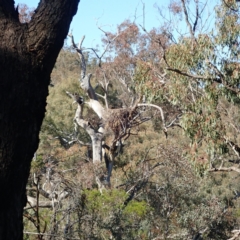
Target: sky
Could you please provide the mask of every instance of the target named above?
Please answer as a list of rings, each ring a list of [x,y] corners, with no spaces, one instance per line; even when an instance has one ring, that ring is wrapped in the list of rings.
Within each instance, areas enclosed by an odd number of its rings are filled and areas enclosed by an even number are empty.
[[[83,43],[83,47],[88,48],[94,48],[98,45],[101,50],[101,38],[104,33],[97,28],[99,27],[105,31],[116,32],[117,26],[127,19],[134,21],[138,24],[144,25],[147,31],[150,31],[153,27],[157,28],[163,25],[164,21],[163,17],[159,14],[158,7],[160,8],[163,14],[167,16],[169,12],[168,6],[171,1],[174,2],[174,0],[103,0],[80,0],[77,13],[74,17],[70,27],[70,32],[72,31],[76,44],[81,40],[82,36],[85,35],[85,39]],[[219,0],[208,0],[200,2],[203,6],[207,1],[206,8],[206,14],[203,18],[203,21],[211,16],[212,20],[206,22],[208,26],[213,26],[213,18],[214,20],[213,8]],[[178,27],[177,34],[179,34],[179,28],[182,34],[189,32],[188,28],[185,24],[175,17],[176,18],[171,20],[175,22],[175,27]],[[39,0],[15,0],[15,4],[24,3],[30,7],[35,8],[38,6]],[[195,13],[195,5],[193,9],[192,13]],[[71,45],[70,39],[66,42]]]
[[[156,4],[161,6],[164,2],[168,2],[168,0],[163,1],[159,0],[92,0],[81,0],[78,7],[78,12],[74,17],[70,27],[74,36],[75,41],[79,42],[83,35],[85,35],[85,39],[83,45],[85,48],[94,47],[97,45],[101,45],[101,36],[104,34],[98,28],[99,25],[104,31],[111,31],[115,32],[117,25],[122,23],[124,20],[129,19],[133,21],[136,20],[137,23],[143,25],[144,21],[145,28],[149,30],[160,25],[160,21],[159,14],[157,9]],[[38,0],[15,0],[15,5],[21,3],[25,3],[30,7],[34,7],[36,8],[39,2]],[[143,8],[145,13],[143,18]]]

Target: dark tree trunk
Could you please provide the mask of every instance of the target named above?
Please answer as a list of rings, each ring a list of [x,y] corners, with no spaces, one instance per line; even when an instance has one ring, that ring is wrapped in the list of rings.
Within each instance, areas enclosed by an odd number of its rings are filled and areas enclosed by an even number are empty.
[[[0,240],[19,240],[23,238],[23,208],[26,203],[26,196],[25,191],[32,158],[38,146],[39,138],[38,136],[44,115],[51,72],[69,29],[70,22],[77,10],[79,0],[42,0],[35,12],[30,23],[26,24],[19,23],[18,14],[14,8],[14,0],[0,0]]]

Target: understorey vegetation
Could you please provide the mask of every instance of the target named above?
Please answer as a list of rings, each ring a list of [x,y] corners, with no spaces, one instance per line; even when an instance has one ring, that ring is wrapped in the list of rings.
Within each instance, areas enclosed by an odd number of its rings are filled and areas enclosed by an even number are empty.
[[[170,2],[169,7],[164,10],[159,3],[158,10],[163,23],[150,30],[128,19],[117,26],[116,32],[109,32],[99,27],[103,35],[101,49],[85,47],[84,36],[77,40],[70,32],[68,37],[70,44],[65,46],[61,51],[52,73],[46,112],[40,135],[40,145],[34,156],[27,188],[27,204],[24,210],[24,239],[145,239],[195,239],[239,239],[240,235],[240,165],[240,126],[239,122],[240,90],[239,86],[240,74],[239,56],[240,52],[239,39],[240,28],[238,3],[234,0],[214,1],[210,10],[207,2],[178,0]]]

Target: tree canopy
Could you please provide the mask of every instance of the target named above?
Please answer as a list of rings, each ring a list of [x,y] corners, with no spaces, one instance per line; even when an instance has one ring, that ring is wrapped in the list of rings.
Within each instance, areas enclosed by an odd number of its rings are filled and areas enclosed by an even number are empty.
[[[116,32],[106,32],[103,28],[102,49],[84,47],[84,36],[78,46],[74,41],[73,36],[69,34],[73,45],[63,48],[51,76],[53,86],[49,87],[49,93],[47,110],[40,136],[40,145],[32,165],[32,173],[29,179],[28,204],[25,210],[25,238],[31,240],[33,231],[41,240],[45,236],[50,238],[59,237],[82,239],[235,239],[240,236],[239,223],[239,175],[240,171],[239,104],[239,7],[236,1],[221,1],[214,6],[214,15],[207,12],[207,2],[178,0],[171,2],[168,9],[170,17],[159,7],[159,14],[165,23],[150,30],[134,22],[127,20],[117,26]],[[98,156],[102,155],[102,161],[95,159],[93,136],[97,136],[99,141]],[[97,102],[99,108],[97,112],[92,104]],[[111,184],[107,181],[111,178]]]

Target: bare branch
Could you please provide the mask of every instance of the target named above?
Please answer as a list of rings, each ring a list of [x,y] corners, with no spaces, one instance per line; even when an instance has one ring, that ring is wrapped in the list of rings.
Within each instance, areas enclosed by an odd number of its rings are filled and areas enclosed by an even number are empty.
[[[212,168],[207,171],[210,172],[215,172],[219,171],[226,172],[234,171],[240,173],[240,169],[236,167],[222,167],[220,168]]]
[[[177,126],[181,128],[183,127],[178,123],[175,122],[177,121],[181,118],[182,114],[182,113],[179,114],[165,127],[168,128],[172,127]]]
[[[92,50],[98,59],[99,61],[99,67],[101,67],[101,62],[103,57],[112,43],[113,42],[114,42],[117,37],[120,37],[118,36],[122,33],[119,33],[114,37],[111,39],[109,39],[108,34],[107,32],[102,29],[102,28],[98,26],[98,29],[104,33],[107,38],[108,42],[103,51],[101,55],[98,55],[95,49],[91,48],[87,48],[91,50]]]
[[[232,149],[238,158],[240,158],[240,147],[238,145],[231,141],[226,137],[224,137],[224,138],[226,142]]]
[[[232,237],[227,240],[235,240],[239,239],[240,234],[240,230],[232,230],[232,233],[234,233],[233,237]]]
[[[99,101],[92,99],[90,99],[88,103],[87,101],[87,103],[93,110],[98,116],[101,119],[105,119],[106,115],[106,112],[102,105],[99,102]]]
[[[193,25],[193,33],[195,33],[198,22],[199,16],[199,11],[198,0],[195,0],[196,6],[196,14],[195,21]]]
[[[223,74],[217,67],[218,66],[216,66],[212,63],[210,61],[206,60],[206,62],[218,75],[220,77],[223,79],[224,79],[224,75]]]
[[[165,119],[163,111],[161,107],[154,104],[146,103],[139,103],[141,104],[137,104],[137,106],[147,106],[155,108],[159,110],[160,112],[161,117],[163,126],[163,130],[166,135],[167,129],[165,122]]]
[[[214,80],[213,78],[209,77],[207,77],[199,75],[194,75],[180,70],[175,68],[167,67],[166,69],[170,71],[175,72],[181,75],[189,77],[193,79],[204,80]],[[218,81],[220,80],[216,78],[216,81]]]
[[[101,125],[98,130],[95,130],[91,124],[91,123],[83,119],[82,115],[83,107],[83,99],[77,94],[72,94],[68,92],[67,93],[68,95],[73,98],[78,105],[75,115],[74,120],[81,127],[86,130],[86,131],[89,135],[92,141],[93,157],[93,161],[94,163],[99,162],[101,162],[102,155],[101,150],[102,152],[102,147],[101,142],[104,135],[104,129]],[[90,101],[86,103],[91,107],[100,118],[104,118],[104,109],[99,102],[93,99],[90,99]]]
[[[27,206],[23,209],[26,210],[31,209],[36,207],[43,208],[52,208],[54,203],[55,206],[56,205],[60,202],[59,201],[55,199],[52,201],[53,200],[43,201],[39,201],[37,204],[37,200],[35,198],[28,196],[27,197],[27,201],[29,205],[30,206]]]
[[[86,74],[86,64],[84,56],[82,50],[82,44],[85,38],[85,37],[84,35],[79,43],[79,47],[78,48],[74,41],[73,35],[72,34],[68,34],[69,37],[71,37],[71,40],[73,48],[76,50],[80,58],[81,62],[81,76],[80,83],[81,81],[81,80],[85,78]]]
[[[185,3],[185,0],[181,0],[182,5],[185,18],[185,20],[188,26],[190,33],[192,37],[192,39],[196,38],[194,36],[194,32],[188,17],[188,14]]]
[[[175,68],[167,67],[166,69],[170,71],[178,73],[178,74],[192,78],[194,80],[207,80],[218,83],[218,84],[222,84],[225,88],[235,93],[239,93],[240,91],[240,89],[236,87],[233,87],[229,85],[222,80],[222,78],[218,77],[220,78],[209,77],[198,75],[194,75],[180,70]],[[219,73],[220,75],[220,72]]]
[[[82,89],[88,93],[89,98],[94,100],[98,100],[94,90],[92,86],[90,81],[92,76],[92,74],[88,74],[88,75],[82,78],[80,82],[80,85]]]
[[[78,47],[78,49],[82,49],[82,44],[85,38],[85,34],[80,41]]]

